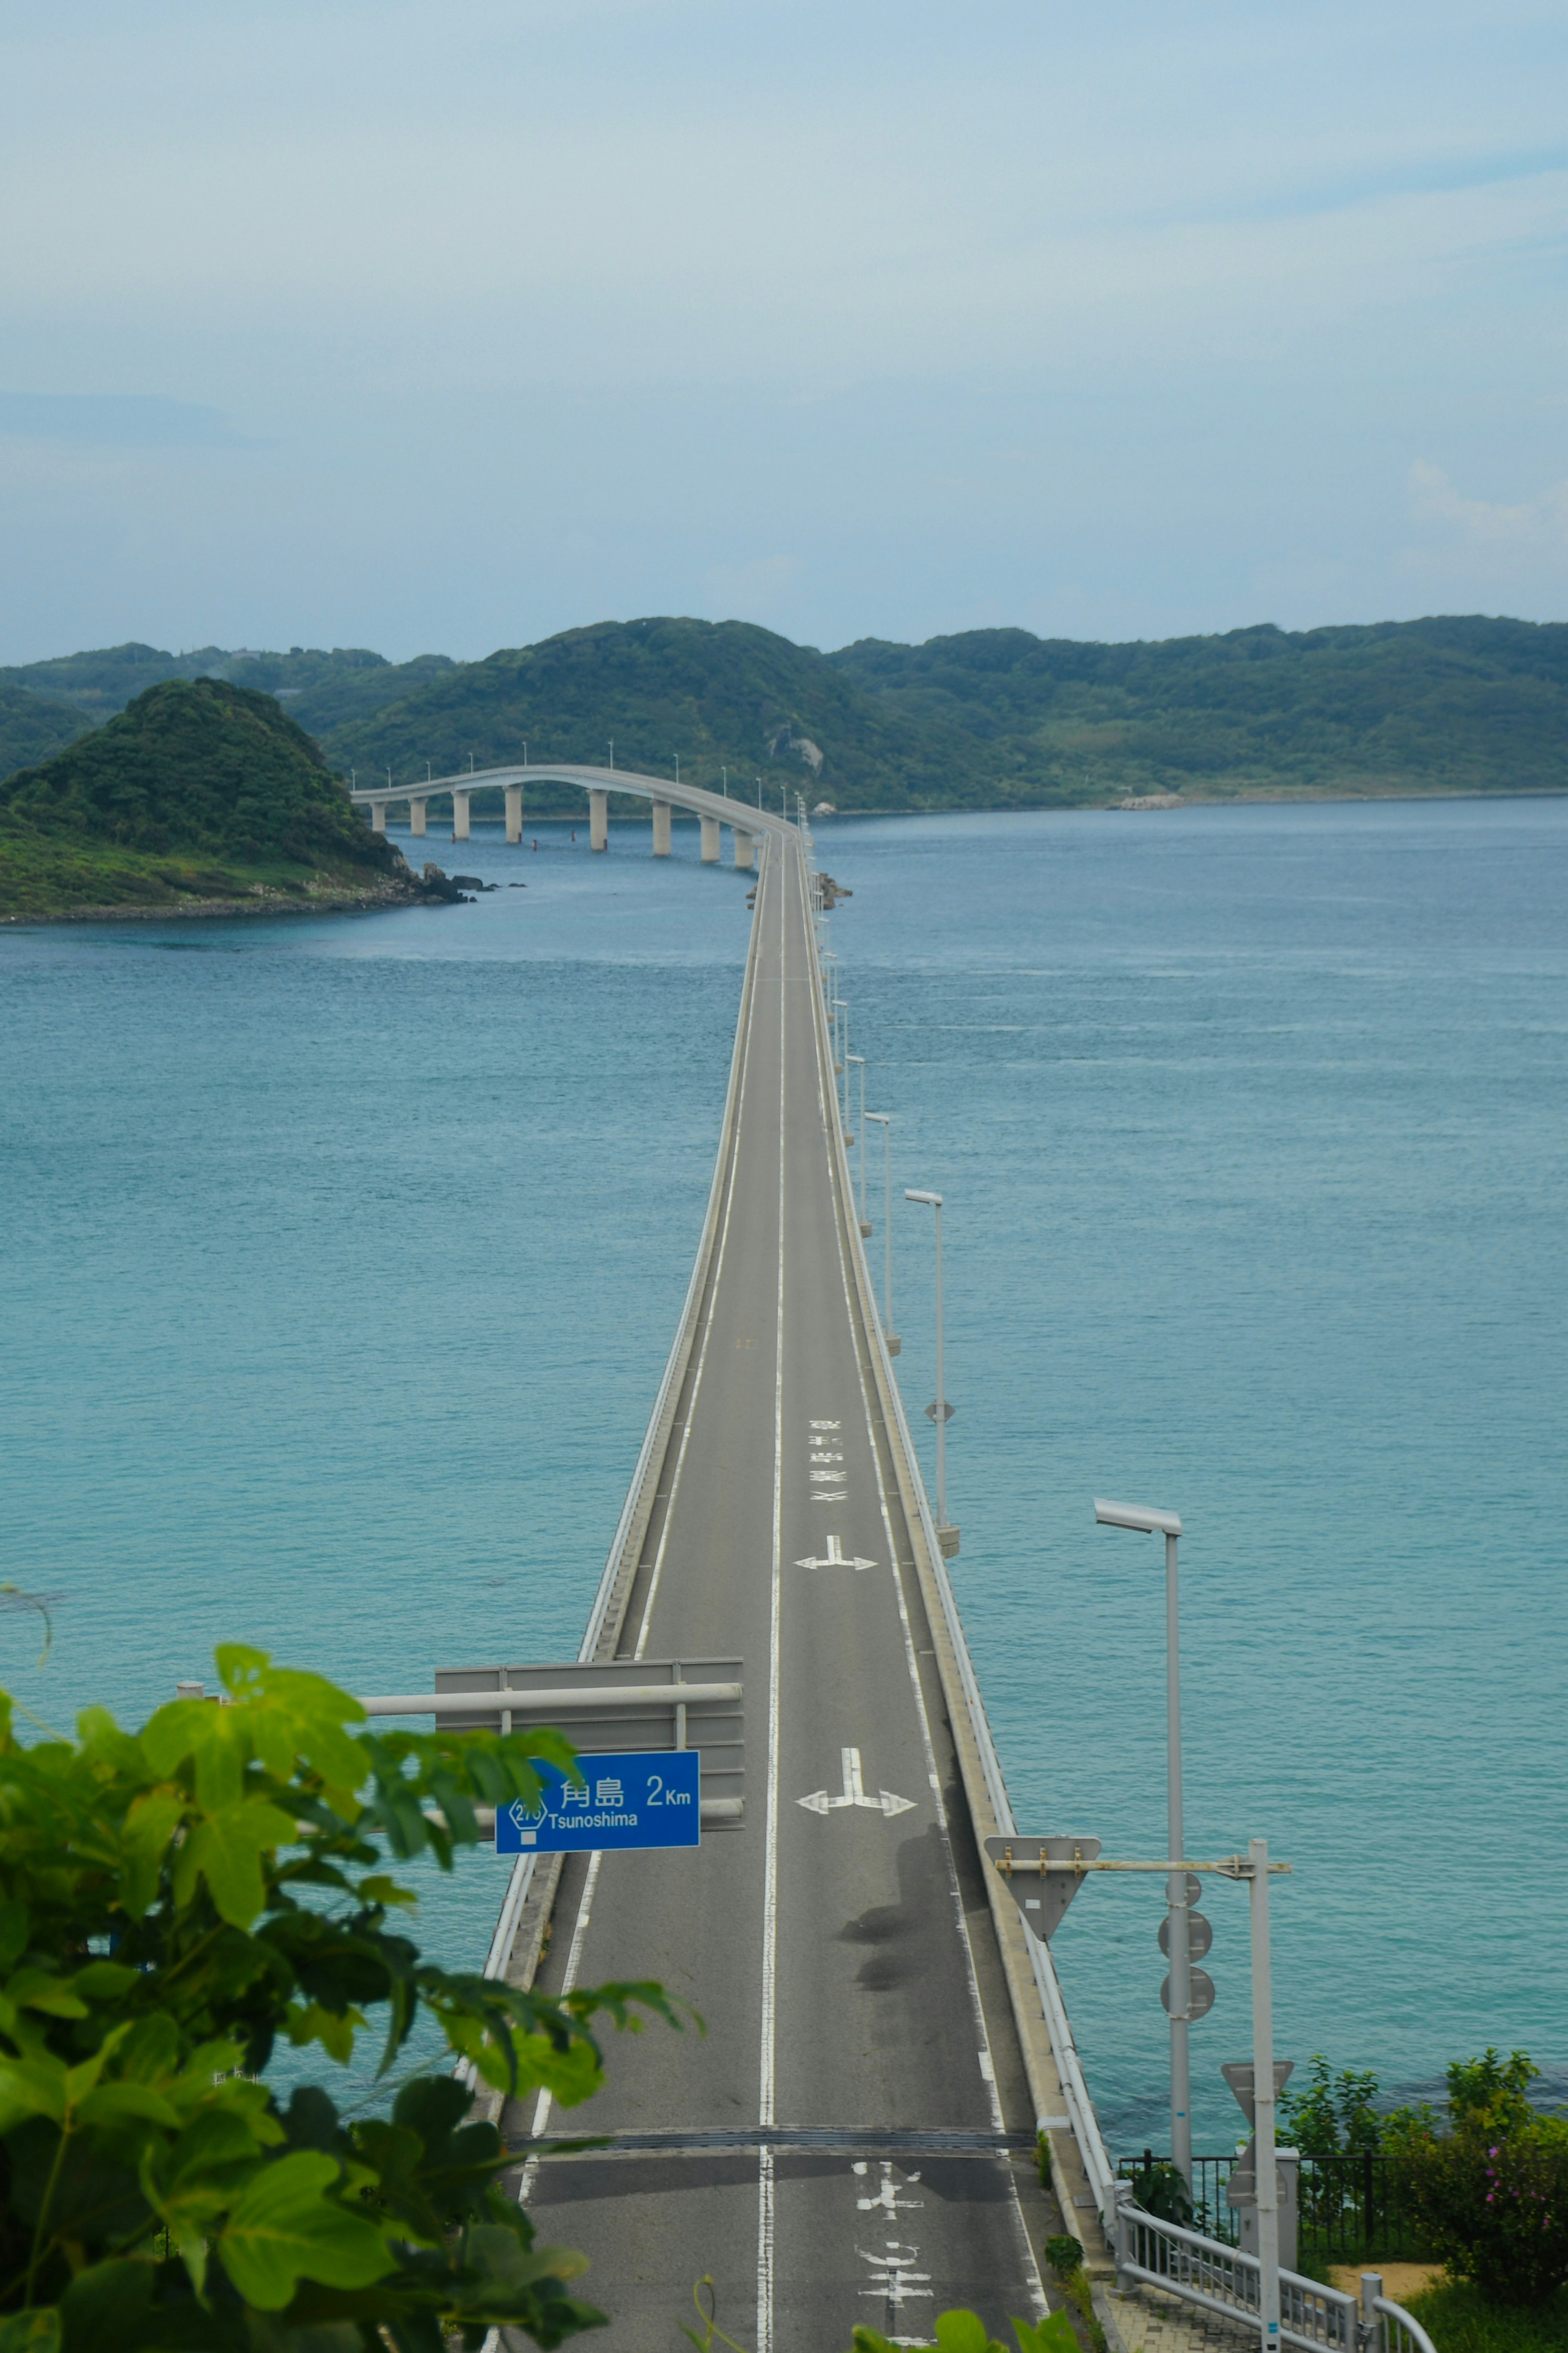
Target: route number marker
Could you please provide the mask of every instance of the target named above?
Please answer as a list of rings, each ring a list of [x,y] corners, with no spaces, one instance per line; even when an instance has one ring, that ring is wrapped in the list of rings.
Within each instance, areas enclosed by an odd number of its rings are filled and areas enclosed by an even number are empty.
[[[859,1808],[881,1812],[888,1819],[912,1809],[914,1802],[884,1789],[875,1796],[868,1795],[863,1787],[861,1757],[858,1748],[846,1747],[841,1750],[843,1789],[841,1795],[832,1796],[824,1788],[796,1800],[804,1808],[824,1816],[833,1810]]]
[[[578,1757],[576,1781],[553,1766],[536,1765],[543,1803],[530,1812],[520,1799],[496,1813],[496,1852],[502,1853],[557,1853],[633,1849],[697,1847],[700,1841],[700,1752],[694,1749],[611,1753]]]
[[[816,1570],[826,1567],[847,1566],[859,1573],[879,1564],[874,1559],[858,1556],[848,1556],[843,1553],[841,1537],[831,1534],[826,1539],[827,1549],[825,1556],[802,1558],[794,1565],[808,1570]]]

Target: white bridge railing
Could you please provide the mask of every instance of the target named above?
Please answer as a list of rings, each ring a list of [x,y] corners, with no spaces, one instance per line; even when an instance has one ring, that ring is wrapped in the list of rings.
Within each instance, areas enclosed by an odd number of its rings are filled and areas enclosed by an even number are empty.
[[[1114,2250],[1119,2286],[1138,2283],[1151,2285],[1242,2326],[1260,2324],[1260,2264],[1257,2256],[1148,2214],[1125,2201],[1117,2211]],[[1281,2341],[1306,2353],[1436,2353],[1429,2337],[1407,2311],[1382,2295],[1382,2277],[1363,2274],[1361,2298],[1282,2269],[1279,2274]]]

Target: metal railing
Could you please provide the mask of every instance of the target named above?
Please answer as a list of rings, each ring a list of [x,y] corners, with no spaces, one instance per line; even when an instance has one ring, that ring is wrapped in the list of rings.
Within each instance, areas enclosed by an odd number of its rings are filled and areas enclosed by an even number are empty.
[[[1300,2157],[1299,2177],[1299,2245],[1312,2254],[1349,2262],[1363,2257],[1391,2260],[1418,2257],[1423,2249],[1409,2201],[1409,2170],[1402,2158],[1366,2150],[1345,2154]],[[1227,2202],[1225,2187],[1240,2158],[1233,2154],[1193,2158],[1193,2228],[1231,2245],[1238,2240],[1240,2215]],[[1122,2158],[1116,2167],[1119,2179],[1134,2182],[1162,2159],[1146,2148],[1141,2158]]]
[[[1132,2281],[1150,2284],[1239,2324],[1260,2324],[1260,2266],[1258,2258],[1199,2232],[1152,2217],[1128,2202],[1118,2211],[1115,2254],[1119,2284]],[[1356,2297],[1282,2269],[1279,2274],[1281,2340],[1310,2353],[1364,2353]],[[1433,2353],[1427,2341],[1413,2342],[1412,2348],[1390,2345],[1377,2353]]]
[[[1436,2353],[1431,2338],[1409,2312],[1381,2294],[1383,2280],[1379,2274],[1362,2274],[1358,2333],[1363,2353]]]

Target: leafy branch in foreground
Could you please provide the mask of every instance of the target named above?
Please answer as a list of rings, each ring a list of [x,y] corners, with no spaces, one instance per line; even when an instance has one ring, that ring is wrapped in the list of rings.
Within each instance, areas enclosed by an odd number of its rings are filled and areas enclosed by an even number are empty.
[[[299,2086],[284,2109],[261,2078],[281,2040],[345,2067],[378,2010],[384,2076],[425,2012],[479,2082],[514,2096],[540,2087],[573,2106],[604,2081],[595,2021],[637,2030],[646,2013],[681,2022],[657,1984],[610,1984],[554,1999],[435,1965],[393,1923],[416,1899],[384,1867],[428,1851],[447,1870],[456,1847],[479,1841],[478,1807],[537,1801],[536,1759],[570,1768],[574,1751],[557,1732],[368,1735],[359,1704],[318,1676],[274,1667],[263,1652],[228,1645],[216,1654],[225,1701],[176,1700],[132,1735],[98,1708],[81,1715],[76,1737],[21,1746],[0,1693],[0,2353],[443,2353],[454,2336],[474,2348],[496,2324],[521,2327],[548,2348],[604,2317],[569,2292],[583,2258],[544,2246],[500,2179],[512,2160],[493,2125],[468,2121],[469,2093],[449,2072],[405,2082],[386,2115],[350,2121],[320,2085]]]

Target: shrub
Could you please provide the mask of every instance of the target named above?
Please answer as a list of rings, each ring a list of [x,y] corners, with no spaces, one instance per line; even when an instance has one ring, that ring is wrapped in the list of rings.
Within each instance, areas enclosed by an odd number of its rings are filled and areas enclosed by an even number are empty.
[[[0,2353],[281,2353],[439,2352],[454,2339],[476,2348],[493,2325],[521,2327],[548,2348],[603,2317],[569,2292],[582,2258],[536,2244],[529,2219],[498,2184],[510,2158],[492,2125],[468,2121],[469,2091],[447,2071],[405,2082],[385,2116],[351,2122],[321,2085],[300,2085],[283,2108],[262,2078],[279,2040],[346,2066],[373,2010],[384,2013],[383,2075],[425,2014],[483,2084],[519,2093],[539,2084],[571,2105],[603,2081],[593,2017],[631,2024],[633,2003],[674,2018],[657,1986],[605,1986],[553,2000],[431,1963],[389,1923],[416,1899],[382,1865],[428,1850],[448,1868],[455,1844],[477,1842],[476,1802],[536,1801],[535,1757],[570,1766],[572,1751],[558,1734],[355,1734],[364,1711],[318,1676],[275,1669],[261,1652],[228,1646],[216,1653],[227,1704],[176,1700],[133,1736],[96,1708],[80,1716],[77,1739],[20,1744],[0,1693]]]
[[[1568,2278],[1568,2120],[1541,2116],[1530,2104],[1528,2091],[1538,2073],[1525,2053],[1516,2052],[1505,2062],[1490,2048],[1478,2060],[1457,2063],[1447,2070],[1449,2132],[1406,2128],[1412,2203],[1419,2226],[1455,2279],[1473,2281],[1485,2295],[1501,2304],[1543,2305]]]

